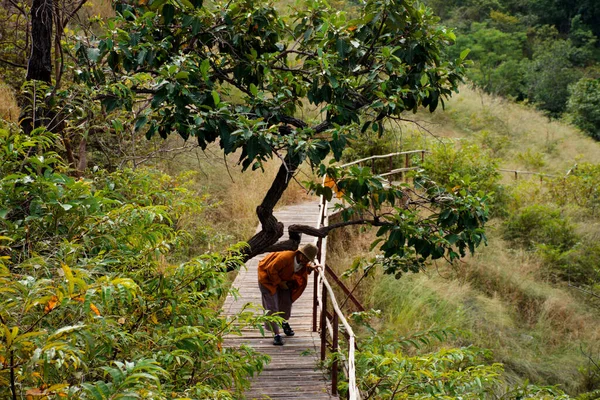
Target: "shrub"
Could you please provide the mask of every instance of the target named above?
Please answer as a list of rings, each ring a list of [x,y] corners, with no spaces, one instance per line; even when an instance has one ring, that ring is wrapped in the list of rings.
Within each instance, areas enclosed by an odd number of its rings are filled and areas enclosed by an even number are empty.
[[[539,244],[548,245],[553,247],[562,251],[569,249],[577,242],[577,236],[573,225],[567,218],[563,216],[560,210],[554,206],[535,204],[517,211],[508,218],[504,224],[504,238],[514,243],[525,247],[532,248]]]
[[[225,287],[227,266],[241,265],[240,247],[230,249],[228,255],[205,254],[180,264],[169,263],[173,249],[184,244],[188,234],[179,228],[179,218],[190,212],[202,212],[203,204],[196,194],[186,188],[184,182],[152,170],[127,170],[114,173],[98,171],[90,178],[76,179],[67,175],[65,165],[57,155],[47,149],[58,143],[58,137],[38,128],[28,137],[15,128],[0,130],[0,278],[0,398],[63,397],[72,399],[125,398],[169,399],[177,397],[236,399],[252,374],[261,370],[268,358],[247,347],[222,348],[224,334],[237,333],[246,325],[257,326],[264,320],[245,309],[231,320],[221,316],[219,306]]]
[[[465,143],[459,146],[452,144],[439,144],[433,148],[431,154],[426,156],[423,166],[432,180],[452,191],[462,189],[472,192],[484,192],[490,199],[490,215],[497,216],[504,213],[503,205],[507,199],[506,193],[499,181],[501,176],[498,170],[498,159],[494,158],[491,153],[474,144]]]
[[[600,140],[600,79],[596,79],[582,78],[573,85],[569,87],[570,95],[568,102],[568,111],[572,116],[574,124],[587,134],[596,140]]]
[[[457,180],[463,180],[468,186],[470,190],[475,191],[481,190],[487,192],[494,192],[498,187],[498,182],[500,178],[500,174],[497,170],[497,159],[493,158],[489,153],[478,146],[473,144],[466,143],[460,146],[452,144],[439,144],[433,148],[431,154],[426,157],[423,166],[428,173],[432,180],[436,181],[440,185],[452,187],[456,184]]]
[[[586,209],[590,212],[591,216],[595,216],[597,211],[600,207],[600,164],[582,163],[572,168],[570,172],[566,177],[553,179],[547,182],[548,192],[548,200],[555,203],[560,206],[577,206]]]
[[[573,284],[592,287],[595,285],[600,285],[600,245],[595,241],[584,241],[579,243],[572,249],[564,252],[547,246],[542,246],[540,249],[546,263],[553,272],[560,278]]]
[[[429,352],[423,351],[422,346],[429,347],[436,339],[441,340],[448,334],[443,330],[433,330],[399,338],[392,332],[377,333],[361,341],[360,349],[356,354],[357,383],[362,393],[369,399],[418,398],[452,398],[475,399],[491,398],[516,399],[534,398],[539,399],[570,399],[563,392],[553,387],[540,387],[526,383],[517,387],[505,388],[502,382],[503,366],[497,363],[490,363],[491,352],[473,347],[445,348]],[[342,381],[340,388],[341,395],[347,391],[347,382]],[[416,352],[410,348],[415,346]]]

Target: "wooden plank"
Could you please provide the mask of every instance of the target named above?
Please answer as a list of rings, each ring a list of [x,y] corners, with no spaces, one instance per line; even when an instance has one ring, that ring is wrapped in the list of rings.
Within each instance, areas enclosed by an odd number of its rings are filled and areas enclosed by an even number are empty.
[[[294,303],[290,323],[296,333],[294,337],[284,337],[285,346],[273,346],[271,336],[263,337],[259,330],[245,328],[241,330],[241,335],[228,335],[225,339],[224,347],[236,347],[244,344],[270,356],[271,361],[253,381],[250,390],[245,393],[246,399],[292,399],[305,400],[337,399],[339,397],[331,395],[331,384],[318,367],[319,338],[317,333],[312,333],[312,302],[314,291],[314,274],[310,274],[307,288],[301,298]],[[232,285],[238,292],[238,300],[229,294],[222,308],[224,315],[233,315],[243,309],[247,303],[261,305],[261,296],[258,288],[257,275],[258,261],[265,255],[261,255],[246,262],[246,268],[240,271]],[[315,226],[320,210],[318,202],[298,205],[289,206],[275,212],[276,217],[284,224],[286,234],[288,225],[295,224],[304,224]],[[312,237],[303,234],[301,244],[314,242]]]

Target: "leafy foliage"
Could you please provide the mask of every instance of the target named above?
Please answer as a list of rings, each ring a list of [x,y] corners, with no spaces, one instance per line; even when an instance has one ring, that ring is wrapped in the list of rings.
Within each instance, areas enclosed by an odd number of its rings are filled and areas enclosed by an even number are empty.
[[[577,239],[573,225],[566,217],[561,214],[561,210],[555,207],[543,205],[535,204],[523,208],[515,213],[506,221],[504,234],[505,238],[512,241],[520,244],[526,247],[532,247],[538,244],[543,244],[552,246],[563,250],[568,249],[576,243]]]
[[[232,319],[221,317],[218,300],[226,293],[224,272],[229,264],[241,263],[237,248],[231,249],[229,255],[207,254],[179,264],[168,262],[169,254],[188,240],[186,233],[176,226],[185,213],[202,212],[203,203],[179,181],[152,170],[125,170],[111,174],[98,170],[91,179],[75,179],[65,174],[64,164],[56,154],[47,150],[59,138],[41,129],[35,129],[32,136],[26,136],[16,129],[0,129],[0,149],[2,153],[0,198],[0,395],[60,396],[74,399],[135,398],[233,398],[247,383],[248,377],[261,370],[267,358],[248,348],[223,348],[223,335],[237,333],[246,325],[258,326],[264,320],[247,308]]]
[[[600,79],[595,79],[583,78],[569,88],[571,95],[567,106],[569,112],[573,117],[573,123],[587,134],[596,140],[600,140]]]
[[[185,139],[194,137],[202,148],[218,139],[226,154],[241,149],[240,161],[244,168],[256,167],[279,151],[285,149],[318,165],[330,151],[339,159],[349,134],[339,127],[360,123],[359,112],[370,114],[372,122],[381,127],[382,119],[422,105],[433,110],[456,88],[463,70],[462,57],[451,63],[441,58],[441,46],[453,42],[454,34],[436,26],[437,20],[428,9],[413,2],[368,1],[358,19],[348,20],[345,14],[331,11],[325,2],[309,1],[306,8],[292,16],[292,24],[281,18],[270,5],[248,1],[217,2],[214,7],[202,7],[200,2],[167,3],[163,1],[150,2],[148,8],[118,4],[119,18],[107,24],[107,33],[95,47],[80,45],[76,52],[83,67],[77,77],[103,93],[102,104],[108,112],[121,108],[131,110],[135,100],[148,98],[148,107],[136,118],[135,129],[144,131],[149,138],[157,134],[164,138],[175,131]],[[320,108],[326,123],[311,128],[309,122],[297,119],[294,114],[306,99]]]
[[[578,70],[574,69],[574,65],[572,60],[575,50],[570,41],[564,40],[549,41],[545,40],[538,45],[532,61],[528,66],[527,75],[528,98],[534,102],[543,110],[554,116],[559,115],[566,110],[566,107],[569,96],[568,86],[573,83],[577,82],[582,75]]]
[[[467,399],[496,398],[501,389],[501,377],[504,368],[498,363],[489,363],[491,354],[487,351],[472,347],[454,348],[443,348],[432,351],[419,350],[422,345],[430,347],[435,340],[440,340],[448,333],[442,330],[418,333],[410,338],[398,338],[391,332],[380,332],[362,341],[356,358],[357,380],[365,399],[394,399],[460,398]],[[503,393],[501,398],[510,399],[534,398],[539,399],[569,399],[560,390],[550,387],[542,387],[526,384]],[[344,381],[341,385],[341,392],[348,390]],[[417,354],[412,355],[415,351],[410,348],[414,346]]]
[[[439,185],[421,170],[414,177],[415,189],[411,189],[407,183],[397,186],[389,186],[383,178],[373,175],[369,167],[361,167],[355,165],[346,170],[334,167],[322,168],[319,172],[322,176],[326,175],[335,181],[344,201],[352,207],[337,206],[345,223],[360,222],[366,219],[368,223],[378,228],[377,233],[378,239],[373,242],[372,249],[378,246],[383,255],[375,260],[387,274],[394,274],[398,279],[405,271],[417,272],[425,266],[427,260],[435,260],[444,257],[450,261],[466,255],[467,248],[473,254],[475,248],[487,240],[483,227],[488,218],[487,195],[482,192],[472,193],[462,180],[456,187],[449,188]],[[333,193],[330,187],[312,183],[311,189],[331,200]],[[427,215],[419,214],[419,209],[428,209]]]

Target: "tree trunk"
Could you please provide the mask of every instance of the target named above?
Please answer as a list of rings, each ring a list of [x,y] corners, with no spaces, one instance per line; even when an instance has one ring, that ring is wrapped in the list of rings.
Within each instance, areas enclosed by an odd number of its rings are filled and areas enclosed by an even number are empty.
[[[52,64],[51,60],[52,40],[53,16],[53,5],[52,0],[33,0],[31,11],[31,38],[32,44],[26,79],[43,81],[49,83],[51,82]]]
[[[31,11],[31,53],[29,59],[26,80],[36,80],[51,83],[52,65],[51,55],[52,45],[53,9],[53,4],[52,0],[33,0]],[[21,125],[28,135],[35,127],[41,125],[39,121],[44,119],[44,113],[40,111],[35,101],[35,93],[32,93],[31,97],[25,98],[27,103],[24,108],[24,114],[21,119]]]
[[[270,249],[284,234],[284,225],[276,219],[273,214],[273,210],[287,188],[302,160],[299,155],[292,155],[288,154],[286,157],[262,202],[257,208],[257,215],[261,224],[262,229],[248,241],[249,246],[244,253],[244,262]],[[291,239],[296,249],[300,241],[299,235],[294,235]]]

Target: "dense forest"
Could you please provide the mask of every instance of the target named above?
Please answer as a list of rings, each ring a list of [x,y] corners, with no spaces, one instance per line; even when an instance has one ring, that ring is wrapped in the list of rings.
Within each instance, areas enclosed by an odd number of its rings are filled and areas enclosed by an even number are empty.
[[[130,399],[237,399],[270,359],[252,348],[223,346],[224,338],[275,319],[249,307],[230,319],[218,311],[235,273],[251,257],[270,251],[297,248],[301,235],[330,236],[331,262],[371,311],[347,310],[360,336],[357,352],[358,384],[364,398],[600,399],[600,191],[600,4],[595,1],[528,0],[406,1],[393,0],[292,2],[172,0],[140,1],[0,0],[0,398]],[[334,180],[345,203],[333,230],[294,226],[287,241],[273,212],[276,207],[321,195],[332,199],[332,189],[320,183],[325,175]],[[341,162],[377,154],[427,148],[428,156],[411,162],[421,167],[396,188],[377,175],[387,166],[340,168]],[[338,389],[344,395],[348,383],[342,378]]]
[[[600,5],[593,1],[528,1],[524,2],[504,1],[456,1],[440,2],[432,1],[428,3],[447,25],[456,28],[457,44],[449,49],[451,54],[470,48],[469,59],[474,62],[468,73],[469,78],[473,83],[487,92],[516,100],[532,103],[552,117],[560,117],[569,112],[575,124],[592,137],[599,139],[598,98],[598,87],[600,52],[598,37],[600,33]]]

